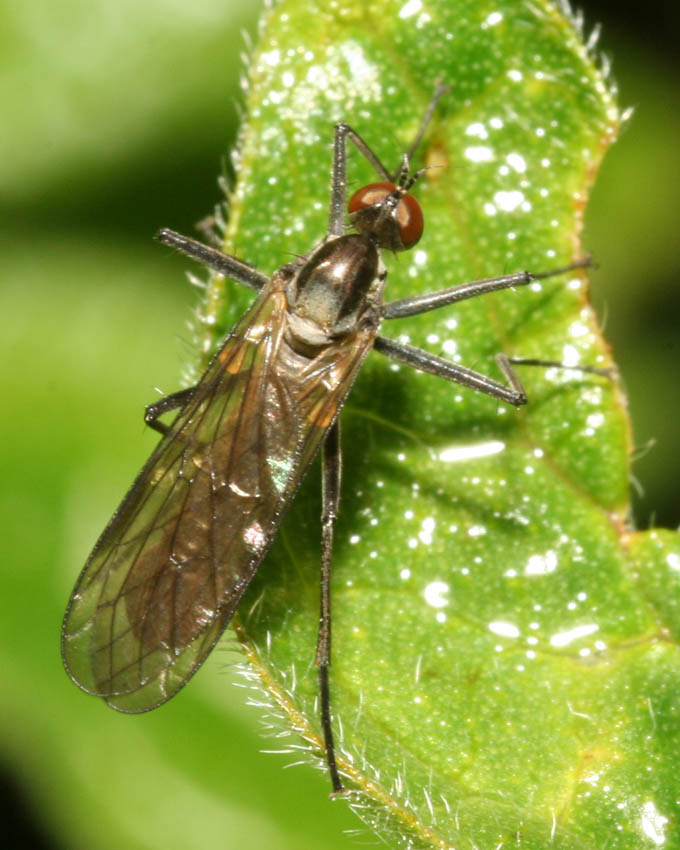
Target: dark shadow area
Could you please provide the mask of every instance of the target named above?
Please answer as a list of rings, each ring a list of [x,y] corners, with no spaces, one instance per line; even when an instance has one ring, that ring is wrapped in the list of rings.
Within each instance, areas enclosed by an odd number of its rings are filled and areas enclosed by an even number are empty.
[[[588,33],[597,22],[603,25],[603,38],[605,51],[610,49],[609,45],[614,41],[617,33],[626,34],[640,45],[650,48],[657,52],[668,52],[670,58],[675,55],[677,48],[677,32],[680,21],[680,6],[665,0],[654,0],[645,4],[620,2],[613,0],[582,0],[571,4],[574,9],[583,11],[585,16],[585,28]],[[623,57],[619,61],[623,65]]]
[[[38,195],[25,194],[19,199],[0,199],[0,216],[5,224],[5,231],[23,232],[76,231],[83,234],[104,232],[136,238],[145,233],[152,237],[162,225],[192,233],[197,222],[213,212],[215,205],[225,198],[217,180],[221,174],[232,172],[227,156],[236,140],[236,125],[203,126],[200,134],[191,131],[192,123],[182,128],[168,128],[165,143],[154,137],[143,150],[137,149],[132,159],[110,163],[102,161],[82,171],[75,167],[63,174],[61,181],[47,186],[43,184],[34,187]]]
[[[680,524],[680,477],[677,470],[676,412],[680,403],[675,371],[680,345],[679,323],[680,309],[680,253],[676,250],[661,263],[641,274],[633,299],[622,293],[623,304],[617,303],[617,293],[611,286],[606,293],[598,283],[598,271],[591,276],[593,303],[600,317],[605,317],[605,334],[621,372],[624,387],[630,391],[634,442],[632,472],[639,484],[630,488],[634,515],[640,529],[655,525],[674,529]],[[659,93],[648,87],[662,73],[667,92],[680,86],[680,64],[677,59],[677,34],[680,23],[680,6],[660,0],[644,4],[619,3],[614,0],[582,0],[571,5],[584,13],[586,35],[599,23],[602,28],[598,47],[612,62],[612,77],[619,86],[619,104],[624,108],[632,105],[635,111],[629,125],[625,127],[619,144],[627,149],[628,162],[632,155],[631,144],[640,152],[650,145],[658,112]],[[622,241],[622,250],[631,258],[663,238],[640,216],[640,231]],[[644,173],[656,175],[660,185],[669,180],[675,183],[680,167],[677,159],[646,160]],[[642,203],[654,203],[645,184],[637,186],[631,181],[624,185],[619,177],[621,204],[637,204],[637,192]],[[605,158],[601,178],[612,183],[607,174],[617,156],[617,146]],[[617,209],[612,209],[610,228],[617,228]],[[673,217],[675,223],[680,215],[680,204],[676,204]],[[586,227],[586,247],[597,251],[597,246],[587,243],[589,232]],[[597,225],[602,233],[607,226]]]
[[[4,813],[3,818],[3,846],[17,850],[63,850],[63,845],[47,833],[47,825],[40,822],[40,808],[35,805],[32,791],[24,788],[17,782],[17,773],[3,763],[0,767],[0,785],[2,789]]]

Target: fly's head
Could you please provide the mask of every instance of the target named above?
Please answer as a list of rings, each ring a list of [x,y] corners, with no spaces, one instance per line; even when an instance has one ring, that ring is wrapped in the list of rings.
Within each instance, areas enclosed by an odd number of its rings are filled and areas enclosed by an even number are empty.
[[[350,221],[355,229],[370,239],[378,247],[396,252],[406,250],[416,245],[422,235],[424,227],[424,220],[421,205],[408,191],[426,169],[422,169],[409,176],[408,159],[404,158],[397,183],[382,181],[364,186],[352,195],[348,204]]]

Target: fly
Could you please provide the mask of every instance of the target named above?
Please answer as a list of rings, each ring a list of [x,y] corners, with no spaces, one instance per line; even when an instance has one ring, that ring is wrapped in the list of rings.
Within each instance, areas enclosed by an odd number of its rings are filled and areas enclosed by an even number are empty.
[[[164,228],[159,234],[160,241],[259,293],[195,385],[148,405],[144,421],[163,436],[98,541],[74,588],[62,628],[62,654],[68,674],[79,687],[124,713],[150,711],[175,695],[201,666],[227,626],[251,580],[270,547],[303,478],[318,451],[322,451],[322,541],[319,633],[316,652],[325,753],[334,793],[344,791],[333,743],[329,683],[331,648],[330,582],[334,524],[338,515],[341,477],[340,413],[365,357],[373,349],[395,360],[520,407],[528,399],[512,364],[525,361],[499,354],[495,359],[507,383],[378,334],[382,321],[419,314],[490,292],[520,285],[586,265],[585,260],[537,276],[523,272],[457,285],[440,291],[389,302],[382,300],[386,276],[381,250],[404,251],[416,245],[424,230],[422,210],[410,190],[426,169],[410,173],[410,161],[446,88],[438,83],[414,141],[393,173],[388,171],[363,139],[344,122],[335,126],[328,235],[307,255],[280,267],[270,278],[233,256]],[[361,188],[346,203],[346,154],[348,138],[382,178]],[[158,418],[171,411],[179,411],[169,427]],[[346,207],[353,231],[345,226]]]

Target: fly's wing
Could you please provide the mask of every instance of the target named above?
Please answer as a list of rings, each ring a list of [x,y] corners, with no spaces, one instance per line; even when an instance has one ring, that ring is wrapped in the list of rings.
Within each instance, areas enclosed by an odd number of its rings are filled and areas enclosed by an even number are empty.
[[[350,342],[335,342],[302,368],[292,368],[288,348],[281,342],[286,324],[285,297],[276,276],[245,314],[207,370],[193,396],[159,444],[99,540],[76,585],[67,610],[62,631],[62,651],[67,672],[84,691],[103,697],[114,709],[139,713],[153,708],[173,696],[199,668],[223,632],[276,533],[286,509],[352,385],[363,358],[372,345],[373,333],[364,332]]]

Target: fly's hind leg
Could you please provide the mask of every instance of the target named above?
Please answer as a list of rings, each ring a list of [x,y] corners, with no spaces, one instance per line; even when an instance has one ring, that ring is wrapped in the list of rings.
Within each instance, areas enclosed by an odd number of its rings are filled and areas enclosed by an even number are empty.
[[[318,670],[321,721],[327,762],[334,794],[341,794],[345,791],[340,778],[336,760],[331,718],[329,676],[329,670],[331,659],[331,612],[330,585],[334,526],[338,515],[341,483],[341,453],[339,420],[330,429],[323,446],[322,463],[322,553],[320,599],[320,612],[316,659]]]
[[[159,417],[170,411],[183,408],[193,397],[195,393],[196,387],[192,386],[163,397],[157,401],[148,405],[145,410],[144,420],[147,425],[162,434],[166,434],[170,427],[159,420]]]

